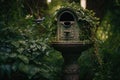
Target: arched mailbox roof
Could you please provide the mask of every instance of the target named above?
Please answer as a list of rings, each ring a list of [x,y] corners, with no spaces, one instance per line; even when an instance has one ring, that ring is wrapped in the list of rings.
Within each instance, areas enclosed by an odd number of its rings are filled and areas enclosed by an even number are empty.
[[[77,22],[78,18],[75,12],[73,12],[75,11],[69,8],[62,8],[58,11],[57,16],[57,20],[60,21],[75,21],[76,20]]]

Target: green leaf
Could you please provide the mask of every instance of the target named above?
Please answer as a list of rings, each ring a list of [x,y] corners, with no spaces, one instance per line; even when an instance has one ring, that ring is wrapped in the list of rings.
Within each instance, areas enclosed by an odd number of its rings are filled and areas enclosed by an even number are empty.
[[[24,48],[19,48],[16,50],[20,53],[22,53],[24,50]]]
[[[20,63],[19,66],[19,70],[25,73],[26,73],[30,70],[29,69],[28,67],[30,66],[23,64],[25,63]]]
[[[24,62],[24,63],[28,64],[29,62],[29,61],[28,57],[27,57],[23,55],[18,55],[18,58]]]
[[[19,47],[19,43],[14,41],[10,43],[16,47]]]
[[[23,63],[20,63],[19,68],[19,70],[27,74],[30,80],[36,73],[38,73],[40,70],[40,68],[36,67],[33,65],[28,65],[27,63],[27,65]]]
[[[17,54],[15,53],[13,53],[8,56],[12,58],[18,57],[17,56]]]

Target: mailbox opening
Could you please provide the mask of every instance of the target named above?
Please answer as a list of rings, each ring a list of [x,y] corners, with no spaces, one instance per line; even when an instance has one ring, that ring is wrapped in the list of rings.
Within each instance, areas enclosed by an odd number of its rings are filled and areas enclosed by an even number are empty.
[[[68,12],[63,12],[63,14],[61,14],[60,19],[60,21],[74,21],[74,18],[73,14],[67,11]]]
[[[64,25],[69,26],[72,24],[69,22],[64,22]]]
[[[71,26],[71,22],[67,21],[66,20],[63,24],[65,28],[70,28]]]

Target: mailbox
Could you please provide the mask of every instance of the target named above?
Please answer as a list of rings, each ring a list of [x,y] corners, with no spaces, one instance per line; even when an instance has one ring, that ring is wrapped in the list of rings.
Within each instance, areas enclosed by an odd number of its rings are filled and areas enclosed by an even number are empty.
[[[61,8],[57,15],[57,39],[58,41],[67,42],[74,42],[79,41],[79,27],[77,21],[78,23],[77,15],[73,12],[75,11],[71,11],[73,10],[68,8],[63,8],[62,10]]]
[[[54,31],[58,34],[55,34],[55,41],[54,39],[51,43],[51,46],[55,49],[61,52],[64,59],[64,61],[62,73],[63,74],[62,76],[62,80],[79,80],[79,66],[77,62],[77,60],[82,52],[88,49],[93,46],[93,43],[91,39],[93,37],[92,35],[94,30],[92,30],[96,24],[95,25],[96,18],[92,17],[87,13],[91,13],[90,12],[86,13],[84,12],[87,12],[81,9],[79,10],[67,7],[66,7],[64,8],[59,9],[56,16],[55,15],[57,22],[57,24],[55,24],[55,28],[57,28],[57,31]]]
[[[90,40],[91,36],[91,32],[90,28],[91,26],[89,22],[83,19],[82,18],[82,13],[79,12],[79,16],[77,13],[74,9],[70,8],[66,7],[68,8],[60,8],[57,13],[55,17],[56,17],[56,22],[57,20],[55,27],[57,28],[56,31],[55,40],[53,40],[51,44],[56,50],[61,51],[65,53],[66,52],[71,52],[75,53],[75,52],[77,53],[83,51],[87,49],[91,46],[92,46],[92,41]]]

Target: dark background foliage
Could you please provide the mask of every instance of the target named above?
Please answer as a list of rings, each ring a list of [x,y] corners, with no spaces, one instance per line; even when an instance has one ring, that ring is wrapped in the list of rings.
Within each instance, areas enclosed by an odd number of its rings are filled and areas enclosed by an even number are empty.
[[[42,17],[51,15],[52,12],[54,12],[56,5],[62,4],[62,1],[56,0],[52,0],[51,4],[47,4],[44,0],[40,0],[43,5],[38,4],[38,6],[34,6],[30,7],[28,5],[30,0],[0,0],[0,79],[3,80],[60,80],[61,72],[61,67],[63,63],[63,59],[60,52],[55,51],[54,49],[50,47],[48,43],[52,33],[53,28],[48,26],[47,27],[42,24],[35,24],[34,19],[38,18],[42,18]],[[96,12],[96,16],[101,18],[100,19],[100,25],[99,25],[97,30],[96,35],[97,46],[94,46],[97,48],[99,55],[96,55],[100,57],[101,65],[100,65],[98,60],[99,60],[94,53],[95,49],[93,48],[87,51],[83,52],[78,61],[80,65],[80,78],[83,80],[119,80],[120,72],[120,57],[119,59],[120,53],[120,17],[119,19],[120,13],[120,1],[118,0],[96,0],[96,2],[93,1],[95,0],[88,0],[88,9],[91,9]],[[74,1],[79,4],[79,0],[69,0],[70,2]],[[49,23],[49,20],[48,22],[44,22],[44,25]],[[37,9],[41,9],[38,12]],[[36,2],[33,4],[37,4]],[[25,2],[28,1],[28,3]],[[32,10],[29,9],[32,8]]]

